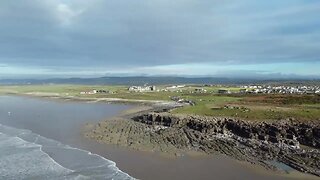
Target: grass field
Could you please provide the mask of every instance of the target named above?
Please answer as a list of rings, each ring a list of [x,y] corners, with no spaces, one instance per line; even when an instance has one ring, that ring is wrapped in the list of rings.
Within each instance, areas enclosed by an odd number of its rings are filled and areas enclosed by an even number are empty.
[[[172,91],[148,92],[129,92],[127,86],[97,86],[75,85],[27,85],[25,86],[0,86],[0,94],[6,94],[10,93],[19,94],[26,94],[30,93],[47,96],[74,97],[114,98],[145,100],[165,100],[170,101],[172,96],[177,96],[184,99],[192,100],[197,105],[193,106],[186,106],[172,111],[172,113],[189,114],[214,116],[233,117],[250,120],[277,120],[291,118],[301,120],[320,120],[320,95],[242,95],[238,94],[224,95],[217,94],[218,89],[226,89],[235,92],[239,91],[239,87],[222,87],[218,86],[212,87],[202,87],[208,92],[204,93],[192,93],[197,86],[191,86],[185,87]],[[81,91],[89,91],[94,89],[100,90],[107,90],[114,93],[101,94],[85,95],[80,94]],[[163,89],[165,86],[161,86],[157,89]]]
[[[199,102],[199,98],[197,105],[193,107],[189,106],[174,110],[174,113],[192,114],[214,116],[233,117],[237,117],[242,119],[262,121],[260,120],[278,120],[292,118],[290,119],[305,120],[320,120],[320,95],[240,95],[219,96],[215,95],[211,97],[209,95],[203,102],[203,100]]]

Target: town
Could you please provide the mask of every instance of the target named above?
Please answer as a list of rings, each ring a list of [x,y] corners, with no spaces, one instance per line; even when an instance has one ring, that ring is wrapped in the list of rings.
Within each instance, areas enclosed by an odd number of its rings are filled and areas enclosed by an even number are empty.
[[[174,85],[157,87],[154,85],[148,85],[146,84],[142,86],[131,86],[127,88],[128,92],[136,93],[155,92],[175,92],[180,93],[184,92],[191,93],[197,93],[218,94],[320,94],[320,86],[312,85],[314,86],[297,86],[275,85],[244,85],[238,86],[206,85]],[[98,90],[94,89],[89,91],[81,91],[80,94],[82,95],[105,94],[110,94],[117,93],[109,90],[102,89]]]
[[[268,94],[320,94],[320,86],[286,86],[282,85],[280,86],[262,85],[249,85],[247,86],[241,86],[242,89],[239,90],[240,93],[254,93],[259,94],[257,93]]]

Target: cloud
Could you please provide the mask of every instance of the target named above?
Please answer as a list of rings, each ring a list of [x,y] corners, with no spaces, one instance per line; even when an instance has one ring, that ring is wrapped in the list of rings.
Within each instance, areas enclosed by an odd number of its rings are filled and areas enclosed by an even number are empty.
[[[75,10],[71,9],[68,5],[64,3],[61,3],[57,5],[57,16],[60,21],[61,21],[61,25],[65,25],[66,26],[70,25],[73,19],[80,15],[82,12],[83,14],[83,10]]]
[[[108,69],[146,67],[196,63],[205,64],[228,65],[282,63],[288,62],[295,63],[311,63],[320,61],[320,21],[317,17],[320,10],[320,2],[313,0],[306,1],[298,0],[276,0],[264,1],[244,0],[240,1],[234,0],[221,1],[215,0],[178,0],[174,1],[164,0],[156,0],[152,1],[140,0],[133,1],[125,0],[93,0],[89,2],[85,0],[20,0],[1,2],[0,11],[0,63],[15,66],[28,66],[44,68],[71,67],[93,68],[97,67]]]

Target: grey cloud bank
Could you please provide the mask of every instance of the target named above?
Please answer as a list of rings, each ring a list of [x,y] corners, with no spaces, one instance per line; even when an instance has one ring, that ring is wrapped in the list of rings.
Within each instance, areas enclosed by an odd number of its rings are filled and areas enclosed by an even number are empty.
[[[244,0],[240,1],[232,0],[221,1],[215,0],[198,1],[194,0],[178,0],[174,1],[164,0],[147,1],[143,0],[130,1],[126,0],[93,0],[89,1],[81,0],[21,0],[11,1],[0,2],[0,63],[15,70],[24,71],[20,67],[39,69],[75,68],[97,68],[106,70],[170,65],[199,63],[200,64],[212,64],[216,66],[251,64],[256,65],[271,63],[315,63],[319,66],[320,58],[320,21],[318,17],[320,10],[320,2],[313,0],[305,1],[301,0],[265,1]]]

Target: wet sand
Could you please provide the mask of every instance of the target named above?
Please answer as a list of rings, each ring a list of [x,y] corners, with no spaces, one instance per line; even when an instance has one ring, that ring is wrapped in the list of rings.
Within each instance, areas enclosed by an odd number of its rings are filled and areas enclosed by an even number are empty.
[[[0,122],[18,128],[22,128],[29,129],[45,137],[51,138],[72,146],[90,151],[103,156],[108,159],[114,161],[121,170],[136,178],[161,180],[166,179],[179,179],[183,180],[194,179],[254,179],[267,180],[271,179],[280,180],[309,179],[319,179],[318,177],[306,175],[301,173],[294,174],[282,174],[271,171],[267,171],[260,167],[250,165],[246,163],[236,161],[224,156],[219,155],[213,156],[188,156],[173,158],[160,155],[156,153],[148,152],[136,151],[111,145],[100,144],[84,137],[82,128],[85,123],[96,123],[102,120],[120,113],[120,112],[131,108],[133,106],[97,104],[90,104],[83,102],[70,102],[66,103],[22,97],[9,97],[6,99],[0,98]],[[6,117],[9,111],[13,112],[10,118]]]
[[[307,180],[315,180],[320,178],[310,175],[309,175],[294,171],[289,174],[265,170],[264,168],[246,163],[237,161],[225,156],[218,154],[214,156],[204,155],[200,155],[177,157],[176,158],[164,156],[160,154],[149,152],[136,151],[111,145],[105,145],[83,139],[84,144],[86,144],[86,149],[103,156],[117,163],[117,165],[121,170],[138,179],[157,180],[169,179],[186,180],[202,179],[204,180],[208,179],[227,180],[242,179],[246,180],[249,179],[272,180],[296,180],[300,179]]]

